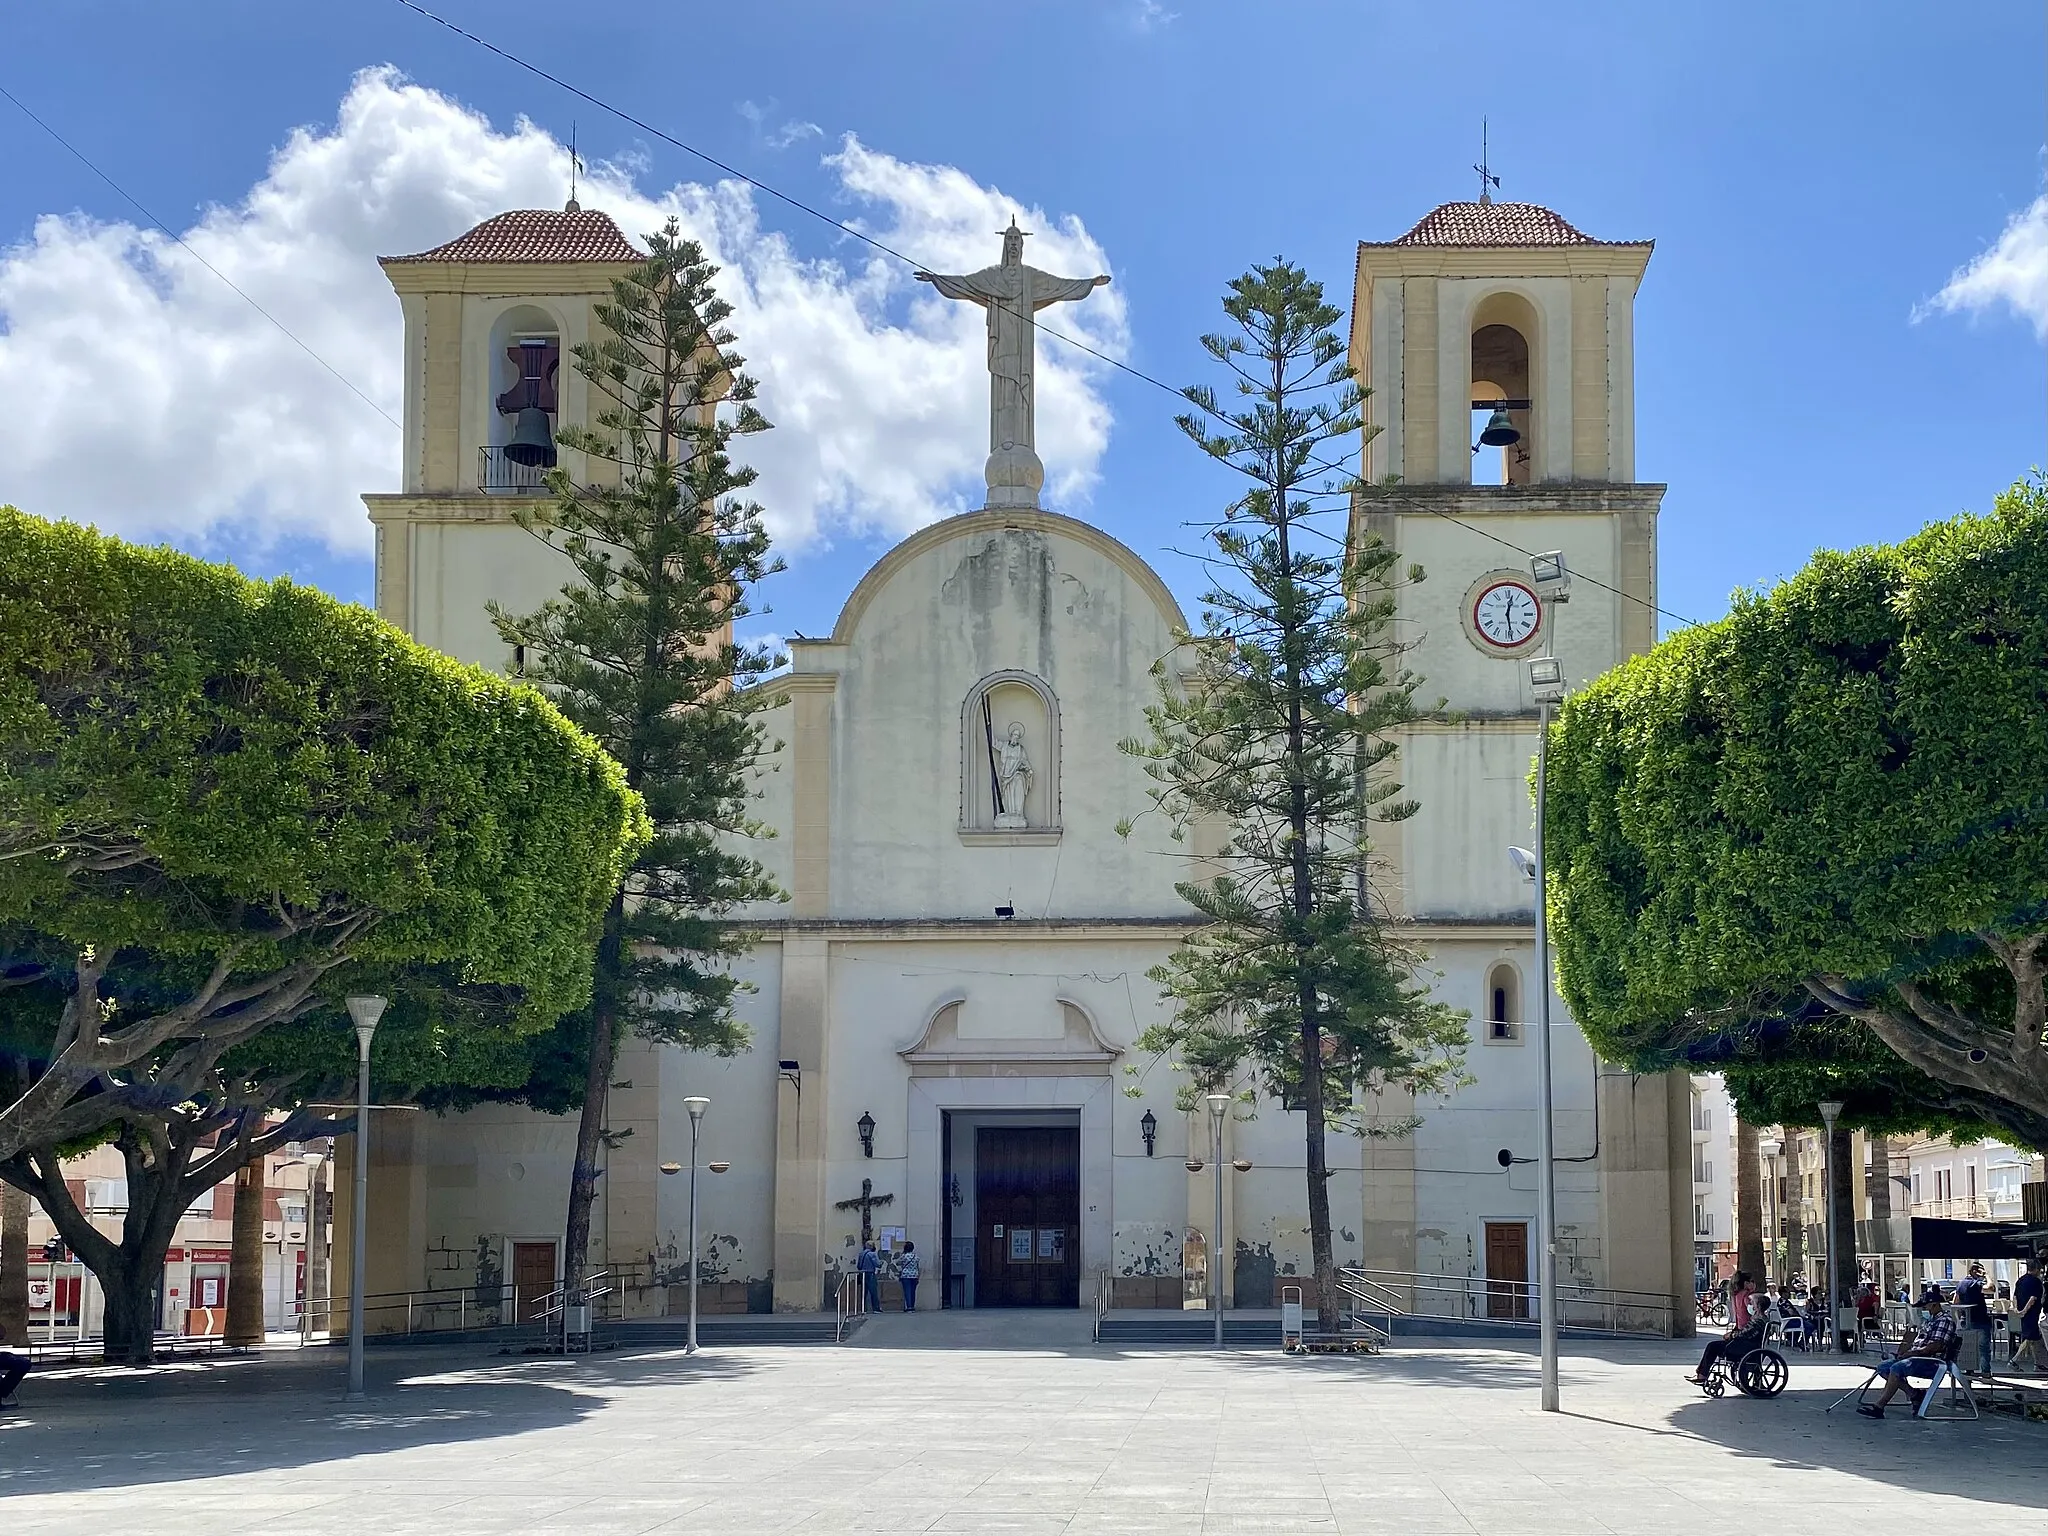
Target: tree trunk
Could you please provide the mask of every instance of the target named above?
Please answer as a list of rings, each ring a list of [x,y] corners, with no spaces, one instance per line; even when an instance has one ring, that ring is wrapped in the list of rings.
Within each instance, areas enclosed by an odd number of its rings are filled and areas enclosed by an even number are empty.
[[[1854,1170],[1851,1164],[1853,1132],[1844,1128],[1835,1130],[1829,1140],[1829,1156],[1832,1173],[1829,1197],[1834,1238],[1828,1266],[1833,1277],[1833,1306],[1848,1306],[1853,1300],[1858,1274],[1854,1193]],[[1836,1328],[1835,1320],[1830,1317],[1829,1328]]]
[[[259,1348],[265,1339],[264,1272],[264,1203],[266,1158],[259,1158],[239,1169],[234,1182],[231,1259],[228,1280],[225,1342],[229,1348]]]
[[[1763,1280],[1766,1271],[1762,1216],[1762,1175],[1759,1131],[1749,1120],[1738,1118],[1736,1122],[1735,1227],[1737,1269]]]
[[[153,1364],[157,1282],[164,1258],[160,1249],[152,1266],[139,1258],[131,1261],[126,1258],[105,1268],[93,1270],[104,1292],[103,1356],[106,1363],[139,1366]]]
[[[28,1255],[27,1251],[30,1199],[27,1193],[9,1184],[0,1183],[0,1337],[15,1343],[25,1343],[28,1336]]]
[[[581,1111],[565,1228],[563,1272],[565,1296],[572,1296],[588,1272],[591,1213],[595,1197],[599,1155],[616,1048],[620,994],[624,985],[624,891],[614,896],[598,951],[591,1009],[592,1022],[585,1096]]]

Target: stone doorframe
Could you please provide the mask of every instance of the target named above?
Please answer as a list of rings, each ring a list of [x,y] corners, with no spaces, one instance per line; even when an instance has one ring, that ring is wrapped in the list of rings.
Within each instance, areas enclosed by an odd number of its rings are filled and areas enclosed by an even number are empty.
[[[909,1084],[907,1112],[907,1235],[937,1262],[926,1274],[938,1276],[934,1289],[943,1296],[947,1256],[943,1246],[943,1112],[985,1110],[1077,1110],[1079,1119],[1080,1235],[1081,1247],[1080,1306],[1089,1308],[1111,1272],[1113,1245],[1111,1126],[1115,1087],[1112,1079],[1101,1072],[1087,1076],[1036,1076],[915,1077]]]

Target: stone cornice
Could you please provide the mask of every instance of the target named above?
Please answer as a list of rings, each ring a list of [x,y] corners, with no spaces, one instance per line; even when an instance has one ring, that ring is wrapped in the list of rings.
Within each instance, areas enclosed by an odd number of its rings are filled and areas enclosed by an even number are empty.
[[[610,296],[613,282],[636,264],[619,262],[560,262],[538,263],[504,262],[429,262],[385,259],[379,262],[395,291],[401,294],[451,293],[500,297],[563,296],[578,294]]]
[[[1192,913],[1188,918],[1146,917],[1011,919],[955,918],[830,918],[796,917],[730,921],[726,927],[759,934],[766,943],[800,939],[891,942],[932,941],[982,942],[1027,934],[1050,941],[1121,942],[1136,939],[1163,939],[1177,942],[1203,925]],[[1397,918],[1392,925],[1405,937],[1451,941],[1525,941],[1533,931],[1533,916],[1491,915],[1466,917],[1434,915],[1422,918]]]
[[[1548,276],[1626,276],[1639,284],[1653,250],[1648,242],[1637,244],[1596,243],[1529,247],[1457,247],[1360,243],[1357,261],[1357,278],[1438,277],[1482,279]]]
[[[525,496],[459,492],[455,493],[363,493],[362,498],[372,523],[443,522],[468,523],[512,521],[515,508],[542,505],[552,499],[548,495]]]
[[[1519,516],[1657,513],[1667,486],[1661,483],[1625,483],[1571,481],[1518,485],[1475,485],[1452,482],[1407,482],[1359,487],[1352,495],[1356,514],[1389,513],[1465,516],[1513,515]]]

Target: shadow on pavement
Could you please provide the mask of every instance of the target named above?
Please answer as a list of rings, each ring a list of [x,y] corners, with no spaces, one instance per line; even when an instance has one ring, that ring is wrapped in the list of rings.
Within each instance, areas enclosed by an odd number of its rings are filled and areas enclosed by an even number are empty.
[[[1897,1404],[1882,1422],[1860,1417],[1847,1402],[1828,1414],[1827,1407],[1854,1385],[1860,1373],[1844,1369],[1829,1371],[1829,1386],[1800,1387],[1795,1366],[1794,1384],[1776,1399],[1759,1401],[1736,1396],[1687,1402],[1669,1415],[1667,1433],[1680,1432],[1790,1470],[1827,1469],[1899,1487],[1980,1502],[2048,1509],[2048,1427],[1990,1413],[1974,1421],[1930,1422],[1909,1418]]]
[[[221,1357],[149,1368],[59,1367],[31,1374],[19,1391],[20,1410],[0,1413],[0,1498],[187,1481],[276,1469],[303,1468],[407,1448],[483,1441],[568,1425],[601,1408],[616,1388],[732,1379],[756,1368],[730,1355],[522,1357],[465,1350],[372,1351],[367,1363],[367,1402],[345,1402],[346,1362],[339,1350]]]

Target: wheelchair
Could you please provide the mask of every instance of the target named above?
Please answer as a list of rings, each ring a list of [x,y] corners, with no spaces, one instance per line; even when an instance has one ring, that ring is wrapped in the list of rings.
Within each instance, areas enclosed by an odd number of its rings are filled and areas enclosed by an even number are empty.
[[[1717,1398],[1723,1396],[1730,1382],[1744,1395],[1761,1399],[1773,1398],[1782,1393],[1789,1381],[1789,1369],[1784,1356],[1759,1341],[1739,1358],[1732,1361],[1726,1356],[1718,1358],[1700,1385],[1707,1396]]]

